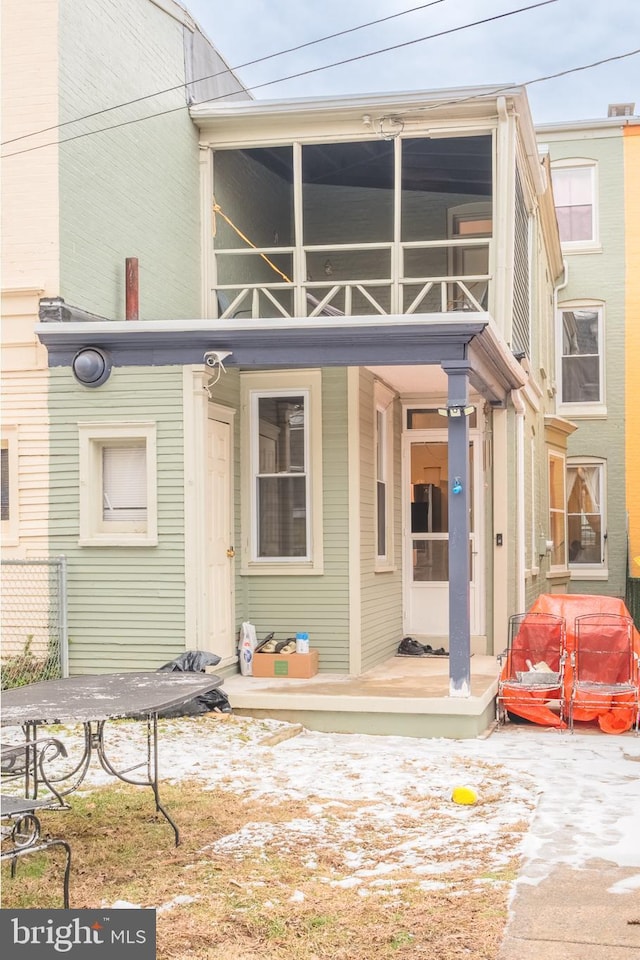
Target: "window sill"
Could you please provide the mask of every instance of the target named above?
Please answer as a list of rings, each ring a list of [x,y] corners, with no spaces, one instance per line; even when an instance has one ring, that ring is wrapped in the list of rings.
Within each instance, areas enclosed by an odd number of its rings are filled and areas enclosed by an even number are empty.
[[[571,569],[571,581],[605,581],[609,579],[609,573],[607,569],[601,569],[581,570]]]
[[[546,575],[546,579],[552,581],[569,581],[571,578],[571,571],[567,568],[558,569],[549,571]]]
[[[574,404],[562,403],[558,405],[558,413],[572,419],[606,419],[608,415],[606,405],[601,403],[585,404],[578,403]]]
[[[383,573],[394,573],[397,571],[397,567],[393,564],[389,565],[385,564],[381,564],[379,565],[375,565],[374,570],[374,574]]]
[[[310,562],[300,563],[282,563],[277,562],[250,563],[241,567],[240,572],[240,576],[318,576],[324,574],[323,564]]]
[[[104,536],[96,535],[78,539],[78,546],[83,547],[118,546],[125,547],[143,547],[158,546],[158,541],[157,537],[114,535],[108,535]]]
[[[561,249],[563,254],[571,255],[594,254],[599,254],[603,252],[602,246],[599,242],[589,241],[576,241],[572,242],[566,242],[561,244]]]

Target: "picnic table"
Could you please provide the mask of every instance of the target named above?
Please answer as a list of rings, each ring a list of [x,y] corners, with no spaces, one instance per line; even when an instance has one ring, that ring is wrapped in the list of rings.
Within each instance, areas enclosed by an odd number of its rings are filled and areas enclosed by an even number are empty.
[[[176,846],[181,842],[178,827],[160,800],[158,758],[158,717],[164,711],[207,693],[223,684],[222,678],[213,674],[146,671],[93,675],[85,675],[40,682],[2,692],[2,725],[17,725],[23,728],[27,743],[37,740],[39,727],[48,724],[81,723],[85,732],[82,754],[71,770],[66,769],[53,782],[61,795],[67,795],[80,786],[87,774],[94,754],[106,772],[124,782],[152,788],[157,809],[173,828]],[[146,750],[143,760],[123,770],[106,751],[105,732],[110,722],[121,719],[135,719],[146,721]],[[37,779],[32,789],[37,795]]]

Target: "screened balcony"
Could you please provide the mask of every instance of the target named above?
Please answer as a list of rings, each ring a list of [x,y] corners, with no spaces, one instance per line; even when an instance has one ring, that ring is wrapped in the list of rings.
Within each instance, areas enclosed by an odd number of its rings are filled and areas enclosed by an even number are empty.
[[[210,316],[224,318],[285,318],[448,313],[454,311],[482,312],[489,309],[491,290],[493,199],[492,136],[481,135],[464,137],[371,139],[354,142],[300,144],[215,151],[213,169],[213,281],[210,302]]]

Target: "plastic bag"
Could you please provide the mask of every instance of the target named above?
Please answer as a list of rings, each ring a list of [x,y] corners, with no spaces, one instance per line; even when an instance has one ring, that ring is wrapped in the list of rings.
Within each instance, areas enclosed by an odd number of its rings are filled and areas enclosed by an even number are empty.
[[[185,716],[192,716],[212,712],[232,713],[232,709],[227,696],[221,689],[216,688],[178,705],[168,708],[158,713],[158,717],[167,719]],[[188,651],[159,668],[157,672],[199,672],[204,673],[207,666],[216,666],[222,659],[217,655],[204,651]]]
[[[199,715],[210,712],[232,713],[232,709],[227,696],[221,689],[216,688],[183,703],[169,708],[158,713],[158,717],[165,719]]]
[[[214,666],[221,662],[221,658],[214,654],[204,651],[196,650],[198,651],[188,651],[175,658],[174,660],[158,668],[158,672],[164,671],[183,672],[205,672],[206,666]]]
[[[243,676],[252,676],[253,672],[253,658],[257,642],[256,630],[254,625],[249,622],[243,622],[241,626],[239,644],[239,659],[240,671]]]

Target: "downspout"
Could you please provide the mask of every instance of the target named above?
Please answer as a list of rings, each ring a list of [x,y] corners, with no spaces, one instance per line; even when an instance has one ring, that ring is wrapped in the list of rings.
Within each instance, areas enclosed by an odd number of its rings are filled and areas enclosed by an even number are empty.
[[[526,554],[525,529],[525,492],[524,488],[525,478],[525,448],[524,441],[525,407],[519,390],[511,390],[511,398],[516,414],[516,610],[524,613],[526,598],[525,586]]]

